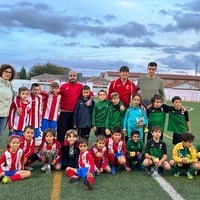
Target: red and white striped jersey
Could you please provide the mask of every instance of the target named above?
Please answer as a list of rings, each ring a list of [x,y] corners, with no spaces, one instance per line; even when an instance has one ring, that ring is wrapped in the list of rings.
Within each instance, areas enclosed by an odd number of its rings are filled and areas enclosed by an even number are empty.
[[[29,141],[28,141],[23,137],[25,136],[21,137],[20,142],[20,148],[23,149],[24,155],[26,158],[27,158],[33,154],[35,149],[35,140],[34,138]]]
[[[15,98],[15,100],[11,103],[9,115],[8,120],[8,124],[9,130],[14,129],[14,130],[23,131],[25,127],[25,126],[29,125],[30,116],[31,108],[31,104],[27,103],[29,102],[25,103],[21,102],[21,101],[17,103],[16,100],[19,98]],[[17,105],[19,105],[19,103],[22,111],[20,115],[17,112]]]
[[[19,170],[23,169],[24,156],[23,151],[20,147],[15,153],[10,152],[9,148],[4,154],[2,154],[0,161],[0,174],[2,171],[6,171]]]
[[[83,153],[81,152],[80,151],[79,157],[78,164],[80,168],[83,167],[88,167],[89,169],[89,173],[93,173],[94,171],[94,160],[92,156],[89,151],[87,151]]]
[[[113,149],[114,151],[114,153],[124,153],[122,154],[126,155],[126,148],[125,143],[121,138],[117,143],[113,140],[112,136],[106,139],[106,146],[109,152],[109,149]]]
[[[41,92],[40,94],[43,96],[43,105],[42,118],[49,120],[57,121],[58,117],[58,110],[60,105],[61,95],[49,94]]]
[[[41,116],[42,100],[43,100],[41,95],[39,95],[37,96],[31,93],[29,98],[28,100],[31,104],[31,109],[30,124],[31,125],[35,128],[39,128],[41,124]]]

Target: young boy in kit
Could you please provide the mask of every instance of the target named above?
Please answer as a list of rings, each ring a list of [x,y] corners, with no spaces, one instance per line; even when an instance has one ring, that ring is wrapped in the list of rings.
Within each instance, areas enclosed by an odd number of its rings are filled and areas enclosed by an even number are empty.
[[[85,85],[84,85],[82,89],[82,96],[77,103],[75,108],[74,115],[73,123],[75,130],[77,127],[78,131],[78,135],[79,137],[89,139],[89,135],[91,130],[92,124],[92,114],[94,105],[94,101],[92,99],[92,102],[90,106],[87,106],[86,103],[90,98],[90,95],[91,91],[89,86]]]
[[[128,163],[126,159],[126,148],[124,140],[122,138],[122,128],[118,126],[116,126],[112,131],[112,135],[108,138],[106,140],[106,145],[108,152],[108,159],[111,169],[111,173],[114,174],[116,169],[116,165],[117,166],[125,165],[124,166],[126,170],[127,171],[131,171],[131,170],[128,165]]]
[[[95,169],[94,160],[89,151],[88,150],[88,140],[85,138],[81,138],[79,141],[79,147],[80,151],[79,158],[78,162],[79,168],[77,168],[67,167],[66,171],[66,175],[70,178],[69,182],[72,183],[73,183],[80,180],[80,178],[81,178],[85,179],[83,181],[86,188],[86,189],[91,190],[93,190],[94,180],[94,173]]]
[[[111,99],[111,103],[108,108],[108,112],[107,114],[105,127],[106,129],[105,131],[107,136],[109,136],[111,132],[111,131],[114,127],[118,126],[122,127],[123,125],[123,121],[125,113],[125,109],[124,105],[120,102],[119,94],[116,92],[114,92],[110,94]]]
[[[30,125],[27,125],[24,129],[23,135],[20,140],[20,148],[23,149],[24,155],[24,169],[26,169],[30,171],[34,169],[30,166],[30,165],[38,159],[38,157],[36,153],[34,153],[35,149],[35,145],[34,132],[34,127]]]
[[[41,130],[44,131],[48,128],[58,129],[57,128],[58,111],[61,97],[62,96],[58,94],[59,88],[59,84],[56,82],[52,82],[50,86],[50,90],[49,93],[42,92],[40,93],[43,97],[43,102],[42,117]]]
[[[91,154],[94,159],[95,166],[95,170],[98,175],[104,171],[110,174],[111,170],[108,164],[108,154],[107,149],[105,145],[105,136],[101,135],[97,135],[95,143],[90,150]]]
[[[24,128],[30,123],[31,105],[27,100],[29,95],[29,91],[27,87],[20,87],[18,91],[18,96],[15,98],[10,107],[10,110],[8,120],[8,124],[10,135],[15,134],[21,136],[23,135]],[[20,105],[20,114],[18,114],[18,105]]]
[[[175,177],[179,177],[182,171],[185,170],[187,174],[188,179],[193,179],[193,177],[194,173],[200,169],[200,163],[198,163],[197,154],[195,149],[192,143],[194,140],[194,135],[190,133],[186,132],[181,134],[182,140],[183,141],[179,143],[174,146],[173,151],[172,160],[170,160],[170,165],[175,169],[175,173],[174,175]]]
[[[189,120],[189,115],[187,110],[183,110],[182,107],[181,103],[182,101],[180,97],[178,96],[174,96],[172,99],[173,106],[170,107],[169,112],[168,128],[167,129],[168,131],[173,132],[173,139],[172,143],[176,145],[177,143],[182,142],[182,136],[181,138],[182,133],[187,132],[191,133],[191,124]]]
[[[145,145],[141,139],[140,138],[140,132],[137,130],[133,130],[131,134],[131,136],[130,140],[127,141],[126,146],[126,155],[129,165],[130,169],[131,168],[135,167],[139,169],[143,169],[143,166],[141,165],[144,157],[145,151]]]
[[[162,133],[160,139],[163,140],[163,135],[165,128],[164,130],[165,124],[166,115],[168,112],[169,108],[170,107],[165,104],[163,104],[164,99],[162,95],[158,94],[156,94],[151,98],[151,102],[152,106],[148,109],[147,110],[147,115],[149,119],[148,126],[148,130],[147,141],[151,139],[152,139],[152,127],[156,126],[157,125],[161,127]]]
[[[168,170],[172,169],[171,168],[170,164],[167,161],[167,150],[165,142],[164,143],[161,139],[160,141],[161,133],[161,127],[157,126],[153,126],[155,127],[152,127],[152,139],[151,139],[148,141],[147,142],[145,152],[145,158],[143,162],[143,166],[146,167],[148,167],[148,174],[152,174],[153,172],[157,174],[157,172],[161,174],[163,173],[163,169]],[[154,167],[154,172],[152,169],[153,165]]]
[[[95,133],[96,136],[100,135],[104,135],[105,137],[105,128],[106,118],[108,110],[109,104],[110,106],[110,101],[106,100],[106,91],[104,90],[100,90],[98,93],[98,97],[99,101],[95,103],[92,116],[92,123],[93,129]]]

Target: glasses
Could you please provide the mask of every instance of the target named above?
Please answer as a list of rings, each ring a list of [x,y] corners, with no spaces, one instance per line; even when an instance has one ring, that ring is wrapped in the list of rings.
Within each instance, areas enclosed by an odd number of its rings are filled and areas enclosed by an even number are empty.
[[[8,71],[6,70],[3,72],[10,74],[12,74],[12,71]]]
[[[87,145],[79,145],[80,148],[85,147],[87,147]]]
[[[68,75],[71,77],[76,77],[76,75]]]

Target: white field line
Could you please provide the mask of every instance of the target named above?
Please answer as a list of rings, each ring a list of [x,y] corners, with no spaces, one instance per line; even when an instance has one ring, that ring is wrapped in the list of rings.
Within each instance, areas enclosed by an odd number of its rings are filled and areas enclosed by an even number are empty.
[[[158,177],[154,177],[154,178],[165,192],[173,199],[171,200],[184,200],[184,198],[170,185],[164,178],[159,175],[156,176]]]

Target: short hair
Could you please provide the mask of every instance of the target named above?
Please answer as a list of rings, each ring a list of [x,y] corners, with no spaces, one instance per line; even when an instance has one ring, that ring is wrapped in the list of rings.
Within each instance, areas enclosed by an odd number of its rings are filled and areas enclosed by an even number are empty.
[[[100,90],[99,90],[97,94],[98,94],[98,95],[102,92],[106,94],[108,93],[104,90],[102,89]]]
[[[121,66],[119,71],[122,72],[129,72],[129,67],[125,66]]]
[[[11,65],[7,64],[2,64],[0,68],[0,77],[2,77],[3,72],[7,69],[11,69],[12,73],[10,78],[9,81],[11,81],[15,78],[16,72],[15,70]]]
[[[82,92],[84,90],[90,90],[90,87],[88,85],[84,85],[82,88]]]
[[[104,141],[105,143],[105,136],[103,135],[97,135],[96,138],[95,143],[96,141],[96,143],[100,141]]]
[[[131,138],[132,136],[138,134],[136,135],[140,135],[140,132],[137,130],[132,130],[131,134]]]
[[[182,140],[182,141],[186,142],[190,141],[188,142],[193,142],[195,137],[193,134],[186,132],[184,134],[183,132],[181,136]]]
[[[18,89],[18,94],[19,94],[23,91],[29,91],[29,89],[27,87],[23,86]]]
[[[149,63],[148,64],[148,68],[150,66],[151,67],[155,66],[157,69],[157,63],[155,62],[151,62]]]
[[[41,86],[37,83],[33,83],[31,86],[31,90],[35,87],[39,87]]]
[[[172,102],[173,104],[175,100],[179,100],[182,101],[181,97],[179,96],[175,96],[172,98]]]
[[[52,82],[54,83],[51,83],[50,87],[55,88],[59,88],[59,84],[56,82]]]
[[[47,134],[48,133],[50,132],[55,138],[56,132],[56,130],[52,128],[48,128],[43,132],[43,136],[44,138]]]
[[[161,100],[163,103],[164,99],[163,96],[160,94],[155,94],[152,98],[151,96],[151,101],[152,105],[156,100]]]
[[[72,133],[74,136],[74,137],[78,138],[78,134],[76,130],[75,129],[71,129],[67,131],[65,135],[65,139],[67,139]]]
[[[157,126],[153,126],[151,130],[152,134],[154,132],[161,131],[162,134],[162,130],[160,126],[156,125]]]
[[[116,126],[112,129],[111,133],[113,134],[117,132],[117,133],[121,133],[122,135],[122,128],[120,126]]]
[[[79,145],[82,144],[86,144],[88,147],[88,140],[85,138],[79,138]]]
[[[28,129],[34,130],[34,126],[30,125],[27,125],[26,127],[25,125],[24,132]]]
[[[110,95],[111,100],[112,99],[117,96],[119,96],[119,93],[117,92],[112,92]]]

